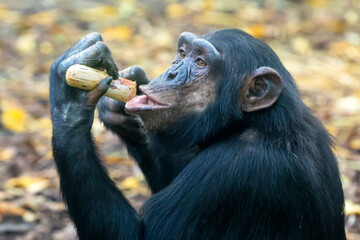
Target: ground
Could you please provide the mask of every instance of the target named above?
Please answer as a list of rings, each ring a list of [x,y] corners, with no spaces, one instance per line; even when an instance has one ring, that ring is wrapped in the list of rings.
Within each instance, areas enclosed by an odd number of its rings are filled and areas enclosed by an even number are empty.
[[[96,31],[103,35],[120,67],[124,68],[134,64],[141,65],[152,79],[169,66],[174,57],[177,37],[182,31],[191,31],[199,35],[221,28],[240,28],[268,43],[275,51],[296,80],[305,102],[336,138],[334,150],[338,158],[346,199],[346,226],[349,239],[360,239],[360,67],[360,5],[354,1],[298,0],[229,1],[189,0],[179,1],[141,0],[109,1],[29,0],[25,1],[8,1],[0,5],[0,109],[1,113],[0,142],[0,240],[21,239],[76,239],[75,235],[59,193],[58,178],[52,157],[50,144],[51,132],[51,122],[49,118],[48,81],[49,67],[56,57],[88,33]],[[139,207],[150,194],[140,170],[128,156],[123,145],[96,120],[93,129],[100,151],[112,177],[135,207]]]

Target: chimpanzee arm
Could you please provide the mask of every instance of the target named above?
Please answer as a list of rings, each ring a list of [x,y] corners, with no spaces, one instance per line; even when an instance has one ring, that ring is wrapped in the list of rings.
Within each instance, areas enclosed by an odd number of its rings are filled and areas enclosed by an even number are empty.
[[[74,222],[80,239],[138,239],[138,222],[135,211],[116,187],[101,164],[96,152],[90,131],[84,131],[81,129],[69,129],[65,127],[62,128],[57,125],[58,130],[54,129],[53,142],[53,150],[55,159],[60,177],[60,183],[63,196],[67,204],[69,213]]]
[[[105,68],[112,77],[117,77],[117,67],[108,48],[103,42],[100,34],[90,34],[78,43],[61,57],[52,65],[50,73],[50,92],[51,114],[53,125],[53,136],[52,140],[54,157],[59,172],[61,189],[71,217],[75,224],[80,239],[111,239],[138,239],[139,229],[139,223],[136,213],[109,177],[96,152],[94,143],[91,134],[91,128],[93,120],[93,114],[97,101],[105,93],[111,82],[112,78],[105,78],[94,91],[87,92],[68,86],[64,78],[67,68],[78,63],[96,67]]]

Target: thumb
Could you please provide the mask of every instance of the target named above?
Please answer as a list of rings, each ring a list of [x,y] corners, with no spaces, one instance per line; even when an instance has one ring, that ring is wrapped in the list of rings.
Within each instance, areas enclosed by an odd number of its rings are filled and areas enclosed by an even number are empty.
[[[95,88],[87,93],[88,100],[87,103],[88,106],[93,107],[97,104],[101,97],[105,94],[109,87],[113,79],[111,76],[109,76],[101,81]]]

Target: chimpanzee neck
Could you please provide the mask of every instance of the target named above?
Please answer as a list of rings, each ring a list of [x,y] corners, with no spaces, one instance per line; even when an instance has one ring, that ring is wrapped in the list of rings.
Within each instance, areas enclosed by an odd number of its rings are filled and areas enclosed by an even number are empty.
[[[160,146],[167,149],[167,152],[181,152],[185,153],[194,152],[198,152],[207,147],[233,135],[239,133],[248,127],[249,123],[242,121],[231,121],[229,120],[227,124],[221,124],[214,121],[211,125],[208,121],[207,124],[197,118],[195,119],[197,120],[189,121],[189,119],[185,119],[181,122],[171,129],[164,131],[151,132],[150,135],[151,142],[156,142],[158,146]]]
[[[162,179],[163,182],[168,183],[181,172],[183,168],[189,164],[196,155],[208,147],[229,137],[234,134],[239,133],[245,129],[247,124],[241,124],[230,124],[226,127],[221,128],[213,126],[212,128],[196,127],[191,128],[191,125],[178,125],[176,129],[170,129],[167,131],[149,132],[149,148],[154,156],[156,156],[157,161],[162,163],[162,167],[159,174],[158,178]],[[195,131],[185,130],[189,127]],[[198,129],[204,132],[200,132],[196,131],[197,128]]]

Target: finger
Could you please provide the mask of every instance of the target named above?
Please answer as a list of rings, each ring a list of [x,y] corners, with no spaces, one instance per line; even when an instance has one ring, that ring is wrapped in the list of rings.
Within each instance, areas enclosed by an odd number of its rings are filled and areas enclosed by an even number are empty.
[[[98,106],[100,111],[110,111],[118,113],[123,113],[121,114],[127,115],[124,110],[125,104],[126,103],[120,102],[118,101],[108,97],[105,96],[101,98]]]
[[[96,105],[102,96],[105,94],[109,87],[113,79],[111,76],[102,80],[94,89],[87,93],[88,100],[87,103],[88,106],[92,107],[96,106]]]
[[[86,49],[70,57],[62,62],[58,68],[59,74],[63,76],[66,72],[69,67],[75,64],[83,64],[92,67],[99,67],[107,70],[107,71],[114,79],[118,77],[118,68],[115,62],[112,58],[111,53],[105,43],[101,42],[97,42],[97,43]]]
[[[102,59],[101,63],[101,67],[105,69],[106,69],[107,73],[115,79],[118,79],[119,75],[118,71],[118,67],[113,58],[111,52],[109,54],[105,54]]]
[[[119,77],[118,68],[117,64],[116,64],[114,59],[110,50],[106,44],[102,42],[99,43],[101,50],[102,54],[102,58],[100,63],[100,67],[104,69],[106,69],[107,73],[115,79],[116,79]]]
[[[139,66],[131,66],[119,72],[120,77],[122,77],[130,80],[135,81],[139,84],[146,84],[150,82],[150,80],[147,76],[143,69]]]
[[[58,68],[58,71],[61,76],[64,76],[66,72],[69,67],[75,64],[83,64],[91,67],[97,64],[101,61],[101,48],[99,48],[98,44],[96,44],[68,58],[62,62],[61,63]]]
[[[97,32],[92,32],[83,38],[72,47],[65,53],[66,57],[67,58],[80,52],[100,41],[102,42],[103,40],[102,36]]]
[[[64,75],[69,67],[75,64],[83,64],[92,67],[96,67],[106,69],[107,73],[115,79],[119,78],[118,77],[118,68],[112,56],[111,52],[107,46],[104,42],[97,42],[97,43],[86,49],[68,58],[61,63],[58,69],[60,75]]]

